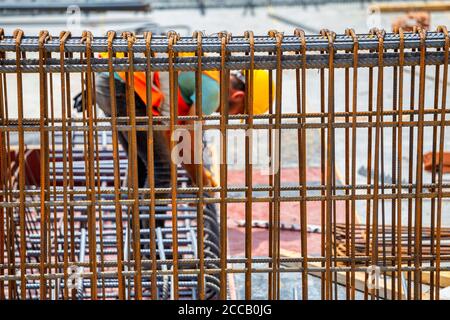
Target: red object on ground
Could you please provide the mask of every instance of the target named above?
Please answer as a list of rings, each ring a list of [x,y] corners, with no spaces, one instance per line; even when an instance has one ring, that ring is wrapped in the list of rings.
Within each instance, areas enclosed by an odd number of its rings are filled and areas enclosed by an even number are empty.
[[[406,32],[412,32],[414,29],[414,27],[419,27],[429,31],[430,25],[430,13],[425,11],[412,11],[398,17],[393,21],[392,25],[392,29],[395,30],[401,28]]]
[[[424,163],[424,170],[429,171],[431,172],[433,168],[433,152],[429,152],[424,155],[423,159]],[[443,163],[442,172],[445,173],[449,173],[450,171],[450,152],[443,152]],[[436,151],[435,158],[435,167],[437,173],[439,170],[439,163],[440,153]]]
[[[245,228],[237,226],[237,221],[245,219],[245,203],[228,203],[228,232],[229,254],[234,257],[245,256]],[[252,228],[252,256],[268,256],[269,240],[269,234],[268,230]],[[281,242],[280,249],[296,253],[300,256],[300,231],[291,231],[283,230],[280,232]],[[289,224],[299,224],[300,220],[300,202],[281,202],[281,222]],[[317,225],[321,225],[321,201],[307,202],[307,224]],[[308,255],[316,255],[320,254],[321,242],[321,233],[308,233],[307,239]],[[253,212],[252,216],[253,220],[269,220],[269,208],[268,203],[253,203]],[[245,172],[242,170],[233,170],[228,172],[228,186],[240,186],[244,185],[245,177]],[[282,183],[289,183],[298,184],[299,178],[298,169],[281,168],[281,179]],[[307,182],[320,184],[320,168],[307,168]],[[336,201],[336,207],[337,223],[345,223],[345,201]],[[268,176],[261,175],[259,170],[254,169],[253,176],[253,185],[268,185]]]

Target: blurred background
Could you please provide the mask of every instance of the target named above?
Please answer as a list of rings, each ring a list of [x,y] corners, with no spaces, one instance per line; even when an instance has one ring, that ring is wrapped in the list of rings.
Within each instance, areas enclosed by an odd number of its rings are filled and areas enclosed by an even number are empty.
[[[161,0],[153,1],[127,0],[45,1],[15,0],[1,0],[0,5],[0,23],[7,33],[20,26],[28,34],[33,33],[45,27],[51,33],[69,29],[75,36],[85,29],[89,29],[96,35],[101,35],[110,29],[132,31],[148,30],[164,33],[168,30],[175,30],[182,35],[189,35],[196,30],[204,31],[207,35],[224,30],[240,35],[246,30],[252,30],[257,34],[266,34],[271,28],[291,34],[296,27],[302,28],[308,33],[318,33],[320,29],[325,28],[339,32],[344,32],[345,28],[354,28],[356,32],[363,33],[374,27],[390,30],[393,24],[411,25],[417,22],[434,30],[437,25],[444,24],[449,21],[448,1],[431,2],[397,1],[383,1],[383,4],[391,5],[390,9],[380,8],[377,1],[357,0],[209,0]],[[424,8],[414,9],[410,4],[429,4]],[[432,5],[437,3],[438,7]],[[393,10],[392,5],[396,6]]]

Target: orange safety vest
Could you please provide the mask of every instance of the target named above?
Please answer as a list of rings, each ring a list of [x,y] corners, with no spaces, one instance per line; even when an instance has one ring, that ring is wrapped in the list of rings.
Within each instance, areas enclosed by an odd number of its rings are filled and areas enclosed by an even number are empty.
[[[152,110],[154,115],[159,115],[159,107],[161,103],[164,98],[164,95],[160,88],[159,72],[155,72],[153,73],[152,94]],[[145,104],[147,104],[146,85],[146,77],[144,72],[134,72],[134,90]],[[183,97],[179,88],[178,89],[178,116],[184,116],[188,115],[191,105],[186,102]],[[210,71],[204,71],[203,73],[218,82],[220,81],[218,72]],[[120,78],[125,81],[125,72],[118,72]]]
[[[160,89],[160,85],[159,72],[153,72],[152,87],[151,86],[152,95],[152,99],[151,103],[152,107],[152,113],[156,116],[160,115],[159,109],[162,102],[164,98],[164,94]],[[142,101],[147,105],[146,82],[146,77],[145,72],[134,72],[134,89]],[[183,97],[179,88],[178,89],[178,116],[184,116],[188,115],[191,105],[186,102]],[[220,77],[218,71],[203,71],[203,73],[219,83],[220,81]],[[125,82],[126,80],[126,72],[118,72],[119,77]],[[105,51],[104,53],[100,53],[100,57],[107,59],[108,55]]]

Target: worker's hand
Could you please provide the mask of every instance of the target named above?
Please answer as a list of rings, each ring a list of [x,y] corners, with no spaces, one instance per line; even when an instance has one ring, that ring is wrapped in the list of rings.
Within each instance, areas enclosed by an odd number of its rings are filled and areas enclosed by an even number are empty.
[[[212,172],[205,168],[203,168],[203,187],[216,187],[219,185],[213,177]],[[214,198],[214,196],[215,192],[209,191],[208,192],[204,191],[204,196]],[[189,206],[194,207],[195,207],[198,205],[194,203],[190,203]]]
[[[203,181],[204,187],[217,187],[218,185],[217,181],[214,178],[212,173],[208,169],[204,168],[203,177]]]
[[[80,93],[76,95],[73,99],[74,103],[73,104],[73,108],[78,111],[77,112],[81,113],[82,112],[82,108],[83,94],[81,91]]]

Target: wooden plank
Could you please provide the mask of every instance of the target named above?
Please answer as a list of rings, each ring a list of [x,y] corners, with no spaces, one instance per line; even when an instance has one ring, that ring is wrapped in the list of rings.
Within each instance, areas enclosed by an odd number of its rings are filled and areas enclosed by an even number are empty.
[[[448,287],[450,286],[450,271],[441,271],[440,274],[440,286],[441,288]],[[426,284],[430,284],[430,279],[431,279],[430,275],[430,271],[422,271],[422,283]],[[436,279],[436,272],[434,276]],[[414,278],[412,273],[412,279]]]
[[[418,2],[410,2],[388,3],[382,3],[374,4],[369,6],[369,11],[372,12],[390,13],[405,12],[418,11],[437,12],[450,11],[450,2],[436,1],[430,2],[420,1]]]
[[[355,289],[358,291],[363,292],[366,286],[365,277],[365,272],[358,271],[360,272],[355,272]],[[333,282],[336,282],[341,285],[345,286],[346,282],[347,272],[340,271],[333,274]],[[396,298],[397,296],[397,290],[393,291],[391,285],[391,278],[388,276],[387,281],[386,292],[386,299],[391,299],[393,293]],[[281,256],[293,258],[294,257],[300,257],[300,253],[293,252],[288,250],[280,249]],[[384,300],[384,283],[383,279],[380,279],[379,284],[378,296]],[[321,278],[324,273],[315,271],[311,271],[307,274]],[[308,267],[312,268],[316,268],[322,265],[318,262],[309,262]],[[298,267],[302,265],[298,263],[284,263],[284,265],[289,266],[293,266]],[[422,300],[429,300],[429,294],[425,292],[422,296]],[[403,300],[407,299],[403,292],[402,297]]]

